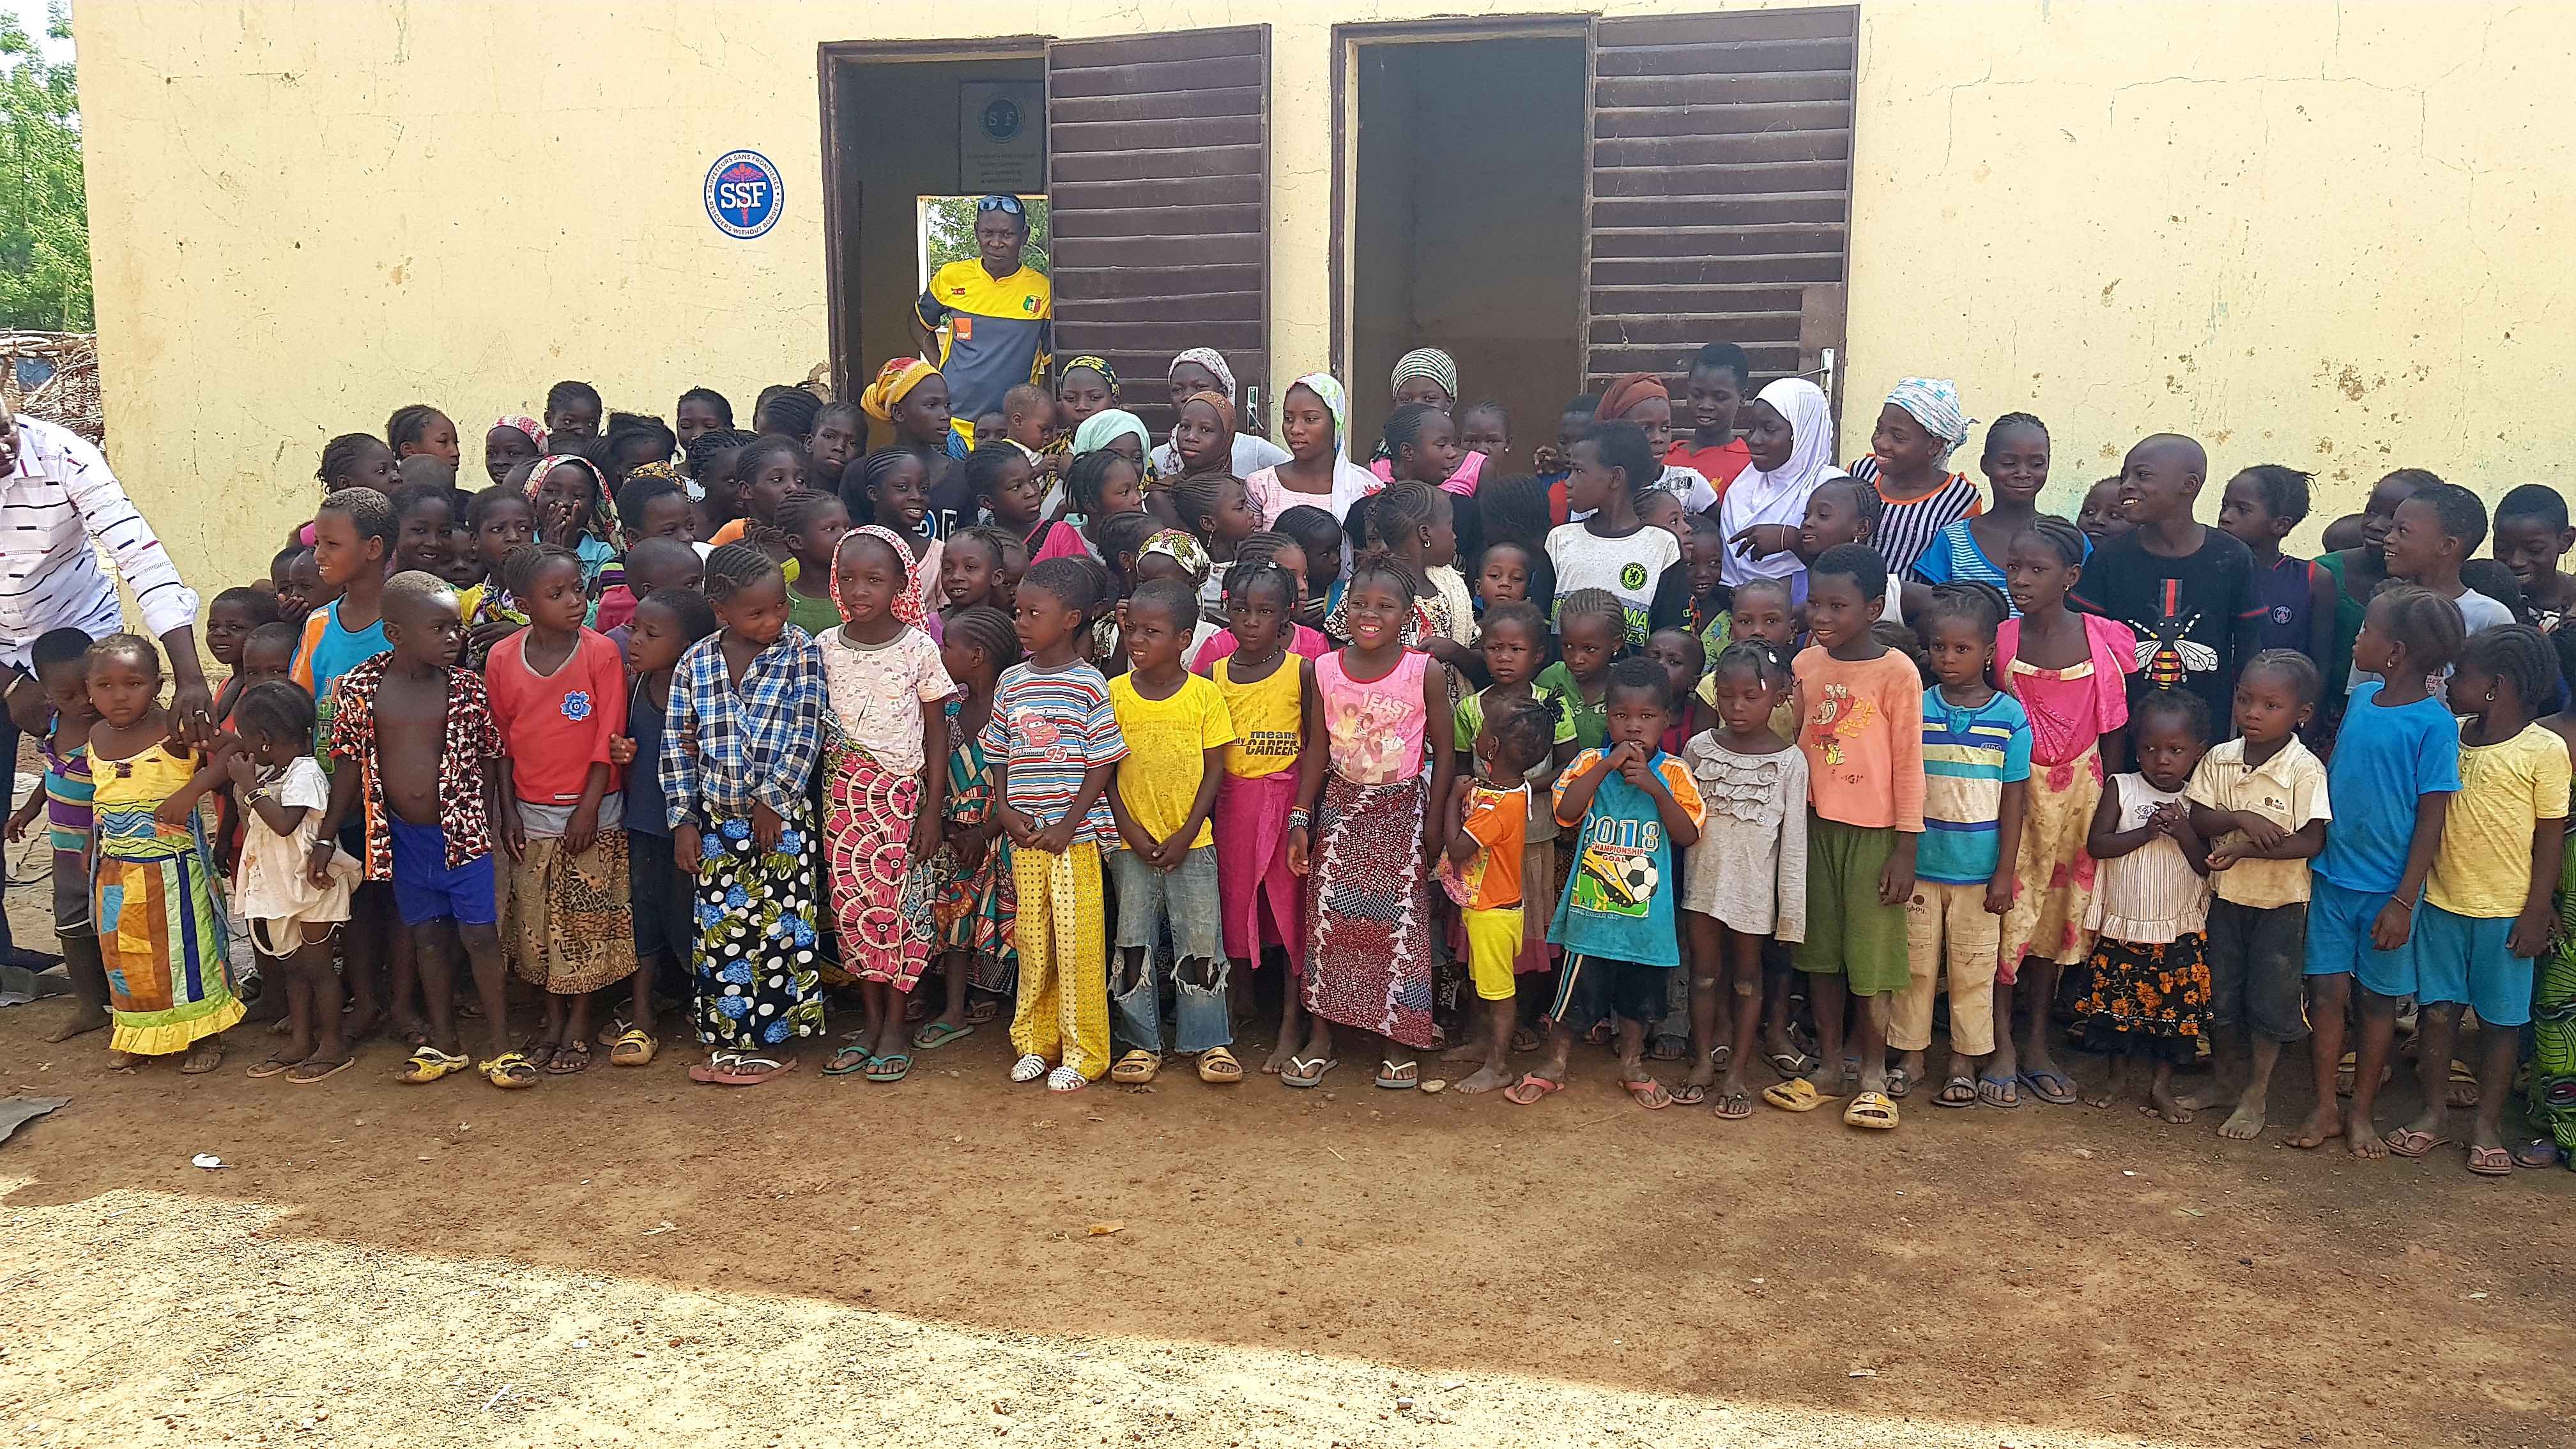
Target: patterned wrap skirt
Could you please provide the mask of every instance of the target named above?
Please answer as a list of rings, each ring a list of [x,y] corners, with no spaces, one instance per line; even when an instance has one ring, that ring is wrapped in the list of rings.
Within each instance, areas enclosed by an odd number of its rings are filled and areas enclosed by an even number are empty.
[[[2085,960],[2092,941],[2084,925],[2096,886],[2098,864],[2083,847],[2104,786],[2102,765],[2097,744],[2072,760],[2057,765],[2032,764],[2016,869],[2016,896],[2002,923],[1998,983],[2013,985],[2021,962],[2028,956],[2069,966]]]
[[[1432,935],[1421,838],[1429,784],[1422,776],[1382,785],[1358,785],[1328,772],[1311,831],[1316,853],[1306,892],[1308,948],[1303,997],[1307,1011],[1330,1022],[1376,1033],[1414,1048],[1430,1048],[1439,1040],[1433,1013],[1437,953]]]
[[[2576,1152],[2576,855],[2571,855],[2562,872],[2561,886],[2556,901],[2562,930],[2551,947],[2536,963],[2534,997],[2530,1027],[2532,1052],[2526,1108],[2536,1130],[2552,1139],[2562,1150]]]
[[[528,837],[521,858],[509,870],[510,881],[501,917],[502,942],[515,975],[552,995],[578,995],[630,978],[637,967],[629,878],[628,837],[623,829],[600,830],[590,849],[578,855],[567,850],[561,837]]]
[[[825,1030],[816,911],[814,822],[810,805],[800,799],[787,817],[776,848],[760,851],[747,818],[717,818],[703,831],[700,869],[696,878],[696,942],[692,953],[698,1040],[716,1048],[767,1053],[793,1038],[815,1036]]]
[[[824,846],[834,923],[843,969],[862,981],[893,984],[899,991],[911,992],[926,966],[935,934],[928,879],[911,868],[909,837],[919,808],[920,784],[917,775],[892,773],[865,751],[837,741],[824,750]]]
[[[1017,895],[1012,843],[996,829],[972,866],[946,841],[923,865],[940,951],[965,955],[972,988],[1005,996],[1017,987],[1018,961],[1014,938],[1017,913]],[[945,819],[950,826],[982,826],[991,819],[995,768],[979,741],[970,737],[951,749]],[[953,699],[947,709],[953,737],[956,732],[959,708]]]
[[[192,816],[186,842],[176,841],[176,831],[157,830],[148,812],[101,813],[98,822],[100,836],[91,903],[109,988],[113,1029],[110,1049],[140,1055],[166,1055],[188,1050],[197,1041],[223,1032],[242,1018],[247,1008],[233,993],[228,961],[225,914],[214,893],[211,857]]]
[[[2074,1035],[2086,1050],[2103,1054],[2146,1057],[2185,1067],[2196,1061],[2207,1036],[2211,1005],[2211,982],[2207,961],[2205,932],[2194,932],[2169,942],[2140,944],[2099,935],[2089,956],[2092,983],[2075,1005]]]

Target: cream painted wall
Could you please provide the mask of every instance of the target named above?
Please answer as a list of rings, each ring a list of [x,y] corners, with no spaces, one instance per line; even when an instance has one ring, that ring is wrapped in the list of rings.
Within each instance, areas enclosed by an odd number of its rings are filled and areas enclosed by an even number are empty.
[[[615,403],[665,412],[682,387],[709,381],[747,404],[761,382],[798,377],[827,354],[816,47],[822,41],[1044,34],[1072,37],[1265,21],[1273,25],[1273,382],[1328,359],[1332,23],[1422,18],[1418,7],[1386,0],[1064,0],[808,3],[323,3],[317,0],[82,0],[77,8],[102,359],[115,463],[202,590],[255,577],[287,524],[309,511],[320,444],[418,398],[438,401],[473,435],[495,414],[533,406],[557,377],[588,378]],[[2549,247],[2576,225],[2575,37],[2549,7],[2454,3],[1866,0],[1861,34],[1846,453],[1865,447],[1871,399],[1909,370],[1954,374],[1979,417],[2029,407],[2056,426],[2062,480],[2089,478],[2130,439],[2157,426],[2199,431],[2223,466],[2271,459],[2324,468],[2328,515],[2389,465],[2423,462],[2492,492],[2537,475],[2576,394],[2567,335],[2576,284]],[[788,178],[785,218],[759,241],[729,241],[706,223],[697,188],[712,157],[737,145],[763,150]],[[1449,0],[1446,14],[1725,9],[1717,0]]]

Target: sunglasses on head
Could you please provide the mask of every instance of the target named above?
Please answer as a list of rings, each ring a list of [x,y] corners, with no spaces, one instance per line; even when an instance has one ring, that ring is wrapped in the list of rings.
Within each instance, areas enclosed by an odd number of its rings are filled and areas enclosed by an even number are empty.
[[[1023,215],[1022,203],[1015,197],[1006,195],[989,195],[978,200],[977,207],[978,213],[998,211],[1015,216]]]

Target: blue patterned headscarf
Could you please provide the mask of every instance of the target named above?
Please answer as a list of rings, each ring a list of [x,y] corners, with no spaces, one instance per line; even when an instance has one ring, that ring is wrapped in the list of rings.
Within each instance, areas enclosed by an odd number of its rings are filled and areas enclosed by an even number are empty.
[[[1950,379],[1911,377],[1901,380],[1885,401],[1903,409],[1943,442],[1942,457],[1946,460],[1949,454],[1968,440],[1973,420],[1965,416],[1956,384]]]

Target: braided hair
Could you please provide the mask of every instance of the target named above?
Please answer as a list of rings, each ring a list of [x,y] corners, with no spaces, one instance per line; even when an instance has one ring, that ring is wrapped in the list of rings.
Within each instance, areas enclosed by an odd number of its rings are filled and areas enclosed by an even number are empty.
[[[2547,636],[2529,625],[2511,624],[2486,627],[2468,636],[2457,658],[2460,667],[2486,673],[2512,685],[2522,706],[2535,713],[2547,707],[2555,697],[2561,676],[2557,653]]]
[[[352,433],[335,436],[324,446],[315,477],[328,486],[336,486],[338,480],[351,475],[377,451],[391,452],[384,441],[370,434]]]
[[[1432,485],[1415,480],[1405,480],[1391,484],[1367,500],[1366,525],[1367,537],[1380,549],[1393,550],[1397,539],[1436,523],[1438,490]]]
[[[2240,670],[2240,681],[2260,673],[2275,675],[2289,685],[2297,703],[2311,706],[2321,697],[2323,685],[2322,675],[2315,662],[2304,653],[2294,649],[2277,648],[2259,651]]]
[[[973,605],[947,616],[943,622],[943,637],[950,643],[961,643],[981,651],[992,664],[997,674],[1020,660],[1022,652],[1013,620],[999,609],[988,605]]]
[[[555,384],[548,391],[544,411],[548,418],[573,406],[586,405],[593,413],[604,412],[604,405],[599,393],[590,383],[566,379]]]
[[[1499,702],[1488,708],[1484,716],[1483,733],[1495,737],[1501,761],[1528,765],[1547,759],[1552,750],[1555,721],[1554,710],[1534,696]]]
[[[2023,535],[2034,538],[2040,545],[2055,552],[2065,566],[2072,567],[2080,565],[2087,556],[2089,541],[2075,524],[2059,516],[2042,514],[2035,516],[2023,531]]]
[[[1793,682],[1791,666],[1782,652],[1766,641],[1755,639],[1734,641],[1715,658],[1708,672],[1710,678],[1736,670],[1749,670],[1764,687],[1774,689],[1785,688]]]
[[[2015,411],[2000,415],[1990,423],[1982,455],[1990,458],[1995,454],[1999,437],[2008,430],[2020,428],[2037,431],[2044,440],[2049,436],[2045,423],[2035,415],[2027,412]]]
[[[2252,479],[2265,510],[2274,517],[2295,523],[2304,519],[2311,510],[2311,486],[2314,474],[2278,464],[2259,464],[2242,469],[2240,475]]]
[[[1241,487],[1241,481],[1230,473],[1207,472],[1189,475],[1167,490],[1182,526],[1205,542],[1209,541],[1208,521],[1224,497],[1227,485]]]
[[[1134,469],[1139,466],[1122,454],[1103,448],[1083,453],[1075,457],[1067,469],[1065,483],[1075,510],[1088,518],[1096,518],[1102,506],[1102,497],[1110,471],[1119,465]]]
[[[1005,438],[978,444],[964,461],[964,478],[972,498],[992,497],[999,479],[1012,463],[1025,461],[1026,456],[1015,443]]]
[[[1417,443],[1423,429],[1434,415],[1447,419],[1448,414],[1445,408],[1433,403],[1412,403],[1398,407],[1390,414],[1382,430],[1382,453],[1390,460],[1400,460],[1404,449]]]
[[[419,442],[435,420],[446,420],[440,408],[424,403],[416,403],[398,408],[391,413],[386,423],[384,440],[389,448],[399,457],[406,446]]]
[[[838,494],[807,488],[800,488],[790,493],[778,506],[773,520],[776,527],[784,533],[793,534],[804,533],[826,509],[846,507]]]
[[[2144,692],[2131,709],[2134,738],[2143,739],[2146,722],[2152,716],[2169,716],[2179,721],[2194,742],[2205,743],[2210,739],[2212,720],[2208,705],[2195,691],[2180,689],[2168,690],[2152,689]]]
[[[1606,588],[1577,588],[1556,598],[1556,620],[1560,635],[1570,621],[1582,618],[1595,618],[1609,621],[1613,627],[1614,648],[1625,648],[1626,610],[1619,597]]]
[[[1512,542],[1535,556],[1543,554],[1546,536],[1553,524],[1547,486],[1534,476],[1517,475],[1500,478],[1486,477],[1480,484],[1471,511],[1477,516],[1480,535],[1486,543]]]
[[[2005,594],[1990,584],[1979,581],[1958,581],[1931,586],[1931,599],[1921,618],[1914,621],[1928,633],[1931,622],[1937,619],[1957,619],[1965,621],[1991,639],[1999,627],[2011,615]]]
[[[1875,486],[1845,475],[1825,480],[1816,485],[1816,493],[1830,487],[1842,486],[1850,493],[1861,530],[1860,542],[1874,544],[1887,505]]]
[[[2383,611],[2386,633],[2404,649],[2406,668],[2436,674],[2460,656],[2467,636],[2464,621],[2458,605],[2418,585],[2395,584],[2381,588],[2369,604],[2370,611]]]
[[[820,398],[800,385],[791,385],[767,396],[755,410],[754,426],[767,431],[786,435],[801,444],[810,440],[824,406]]]
[[[746,446],[755,440],[755,435],[728,426],[703,432],[685,446],[685,466],[690,477],[698,478],[704,475],[708,466],[717,454]]]
[[[533,593],[538,576],[547,565],[558,560],[570,561],[578,568],[580,560],[573,551],[560,545],[538,542],[517,548],[505,559],[502,569],[503,584],[513,596],[524,598]]]
[[[703,566],[703,591],[711,603],[721,604],[741,590],[759,584],[769,575],[780,573],[782,566],[757,545],[738,542],[715,547],[706,557]]]

